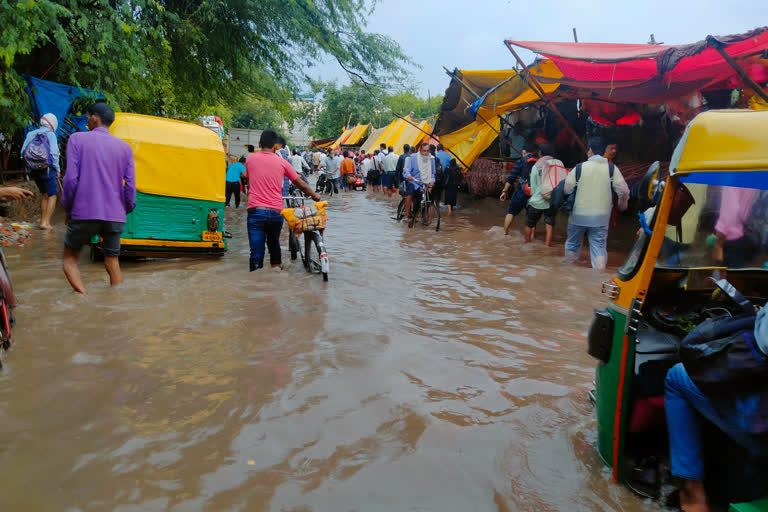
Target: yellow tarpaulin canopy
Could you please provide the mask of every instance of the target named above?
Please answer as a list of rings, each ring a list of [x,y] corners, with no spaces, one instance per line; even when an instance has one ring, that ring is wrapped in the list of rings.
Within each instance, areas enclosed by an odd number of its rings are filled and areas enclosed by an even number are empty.
[[[339,148],[342,142],[341,141],[345,139],[351,134],[353,130],[352,128],[349,128],[344,130],[342,134],[334,141],[328,146],[322,146],[325,147],[330,147],[330,148],[335,150]]]
[[[503,114],[540,100],[539,96],[530,88],[520,73],[515,72],[511,73],[507,72],[507,77],[499,80],[501,71],[462,71],[463,75],[471,83],[486,83],[497,80],[486,95],[478,113],[488,120],[497,115]],[[544,93],[548,95],[557,90],[560,84],[555,82],[564,76],[551,60],[545,60],[529,68],[530,73],[539,79]],[[503,85],[498,85],[506,80]]]
[[[361,151],[368,153],[370,152],[370,148],[374,146],[373,145],[380,137],[389,127],[390,125],[376,129],[373,129],[370,134],[366,141],[361,147]]]
[[[112,134],[128,143],[133,148],[137,190],[149,194],[221,202],[225,201],[225,155],[221,141],[213,131],[191,123],[137,114],[118,113],[109,130]]]
[[[416,127],[402,119],[398,118],[390,123],[378,136],[371,135],[361,149],[367,153],[379,148],[380,144],[384,143],[387,147],[392,146],[397,153],[401,153],[403,144],[416,145],[425,137],[424,131],[428,133],[431,131],[431,127],[427,121],[411,121]]]
[[[346,140],[342,140],[341,145],[355,145],[359,144],[362,139],[365,135],[370,127],[370,124],[366,124],[364,125],[357,125],[351,132]]]
[[[490,145],[498,136],[497,132],[500,127],[500,121],[499,117],[495,117],[489,121],[491,126],[481,121],[477,121],[454,132],[440,136],[439,140],[444,147],[448,149],[460,159],[459,165],[464,164],[469,167]]]
[[[454,132],[476,120],[469,107],[481,97],[482,103],[478,111],[479,116],[489,121],[494,117],[525,106],[540,100],[538,96],[530,87],[523,74],[513,70],[455,70],[450,84],[447,90],[435,128],[435,133],[439,135]],[[552,61],[546,60],[529,67],[529,71],[538,78],[545,93],[550,94],[557,90],[562,73]]]
[[[364,125],[358,125],[352,128],[345,129],[341,136],[334,141],[330,146],[321,146],[324,147],[330,147],[333,149],[338,149],[343,145],[357,145],[365,134],[366,134],[370,126],[368,123]]]

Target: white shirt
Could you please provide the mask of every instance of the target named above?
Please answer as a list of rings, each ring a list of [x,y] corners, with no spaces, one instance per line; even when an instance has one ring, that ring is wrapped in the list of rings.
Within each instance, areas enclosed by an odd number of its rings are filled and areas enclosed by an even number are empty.
[[[573,210],[569,218],[569,224],[588,227],[609,226],[613,202],[611,191],[615,191],[619,199],[619,209],[626,209],[627,202],[629,195],[629,189],[618,167],[615,165],[612,187],[610,180],[609,167],[607,159],[599,155],[594,155],[581,165],[581,175],[577,186],[575,171],[569,173],[565,181],[564,190],[566,194],[571,193],[576,187],[576,195]]]
[[[343,160],[343,158],[340,154],[330,159],[329,166],[329,176],[333,179],[340,177],[340,166]]]
[[[292,155],[289,160],[293,168],[298,174],[302,174],[302,168],[309,169],[309,167],[305,160],[301,156],[297,155]]]
[[[384,157],[382,165],[385,172],[395,172],[397,164],[399,157],[395,152],[391,152]]]
[[[367,176],[368,172],[373,169],[373,158],[367,158],[362,162],[361,166],[361,170],[362,174]]]

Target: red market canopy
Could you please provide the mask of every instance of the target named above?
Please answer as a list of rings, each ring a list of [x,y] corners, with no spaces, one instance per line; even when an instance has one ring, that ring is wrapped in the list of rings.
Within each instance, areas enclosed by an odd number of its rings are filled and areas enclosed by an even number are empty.
[[[763,27],[744,34],[711,38],[691,44],[669,46],[663,45],[541,42],[523,41],[507,41],[508,44],[525,48],[551,59],[564,75],[557,82],[576,88],[590,89],[599,95],[607,96],[620,101],[641,102],[662,102],[671,98],[683,96],[728,80],[737,74],[710,43],[722,45],[727,53],[735,59],[743,59],[759,55],[768,49],[768,27]]]

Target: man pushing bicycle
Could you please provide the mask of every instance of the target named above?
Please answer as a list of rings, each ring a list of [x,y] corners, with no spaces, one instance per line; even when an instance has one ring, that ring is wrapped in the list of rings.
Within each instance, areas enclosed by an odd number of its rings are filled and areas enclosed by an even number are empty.
[[[405,211],[405,221],[408,222],[413,212],[417,212],[422,196],[422,189],[425,185],[429,191],[435,183],[436,173],[435,158],[430,154],[429,143],[422,143],[418,153],[411,155],[406,162],[403,172],[403,177],[407,182],[406,186]],[[415,199],[415,205],[412,204]],[[410,208],[414,206],[413,210]]]

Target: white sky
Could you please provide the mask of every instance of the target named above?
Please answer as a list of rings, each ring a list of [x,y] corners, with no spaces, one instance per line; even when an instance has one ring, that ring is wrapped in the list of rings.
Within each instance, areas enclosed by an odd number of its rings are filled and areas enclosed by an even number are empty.
[[[465,69],[510,69],[514,67],[514,58],[503,44],[504,39],[573,42],[572,27],[576,28],[580,42],[646,43],[652,32],[658,42],[669,44],[690,43],[704,39],[708,35],[724,35],[740,33],[768,24],[768,2],[737,0],[637,0],[633,1],[585,0],[379,0],[366,30],[385,34],[397,41],[408,55],[423,68],[413,70],[418,92],[424,96],[443,94],[450,80],[441,67]],[[336,79],[343,84],[350,81],[336,63],[328,63],[317,68],[316,78]],[[534,55],[526,51],[517,51],[528,64]]]

